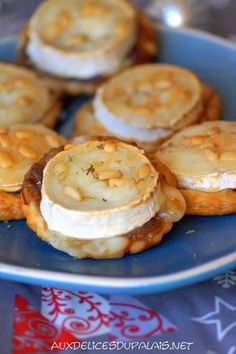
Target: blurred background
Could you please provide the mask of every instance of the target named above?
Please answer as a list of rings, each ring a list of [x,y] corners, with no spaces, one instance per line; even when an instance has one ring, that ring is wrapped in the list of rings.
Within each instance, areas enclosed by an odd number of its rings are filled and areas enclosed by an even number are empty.
[[[236,24],[235,20],[236,8],[236,0],[131,0],[139,5],[152,17],[159,23],[165,24],[172,27],[183,27],[185,26],[197,28],[217,34],[235,42],[236,44]],[[0,36],[1,40],[8,39],[17,33],[26,19],[30,16],[35,8],[42,0],[0,0]]]

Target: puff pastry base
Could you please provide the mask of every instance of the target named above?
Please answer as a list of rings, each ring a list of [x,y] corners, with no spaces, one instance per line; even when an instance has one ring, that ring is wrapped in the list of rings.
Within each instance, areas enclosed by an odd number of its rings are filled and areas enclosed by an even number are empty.
[[[28,41],[28,29],[26,25],[21,32],[18,42],[18,51],[17,60],[18,64],[33,68],[41,78],[52,90],[62,92],[69,95],[88,94],[93,94],[99,85],[100,86],[108,77],[97,77],[90,80],[65,79],[51,75],[42,71],[35,67],[26,54],[26,49]],[[137,9],[136,8],[137,13],[138,31],[138,39],[132,51],[127,59],[125,66],[130,66],[147,63],[153,60],[157,54],[158,48],[156,29],[152,22],[144,13]]]
[[[215,192],[205,192],[193,190],[181,189],[180,190],[185,199],[187,207],[186,214],[191,215],[224,215],[236,212],[236,191],[231,189],[226,189],[221,191]]]
[[[124,235],[108,239],[86,240],[77,239],[49,230],[45,221],[42,216],[40,209],[41,193],[41,185],[44,167],[49,160],[62,149],[55,149],[50,152],[42,159],[37,163],[33,165],[31,169],[27,174],[24,181],[22,190],[23,208],[29,227],[34,230],[41,239],[49,243],[54,247],[69,254],[69,255],[80,258],[93,258],[97,259],[114,258],[118,258],[123,256],[128,253],[137,253],[154,246],[160,243],[165,234],[171,230],[173,224],[164,220],[157,216],[141,227],[134,230]]]
[[[12,193],[10,192],[0,191],[0,220],[2,221],[15,220],[23,219],[24,218],[24,214],[22,210],[22,204],[21,197],[19,192]]]
[[[46,114],[44,114],[40,120],[36,123],[40,123],[45,126],[49,128],[54,128],[59,118],[60,114],[63,104],[62,99],[58,99],[60,98],[56,99],[55,100],[51,107]]]

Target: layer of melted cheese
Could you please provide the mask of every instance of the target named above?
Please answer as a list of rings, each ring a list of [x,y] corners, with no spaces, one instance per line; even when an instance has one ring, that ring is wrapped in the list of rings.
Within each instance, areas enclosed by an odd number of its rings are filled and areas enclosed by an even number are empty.
[[[112,237],[126,233],[144,224],[152,218],[160,210],[159,181],[159,175],[143,152],[135,147],[121,142],[113,142],[87,141],[55,156],[47,165],[44,170],[41,205],[40,206],[42,214],[47,223],[49,229],[72,237],[88,239]],[[117,177],[113,178],[114,170]]]
[[[216,121],[214,122],[207,122],[187,128],[176,134],[164,144],[157,153],[159,159],[168,166],[177,179],[180,188],[198,190],[208,192],[218,191],[229,188],[236,189],[236,122]]]
[[[198,117],[199,109],[201,105],[202,86],[197,77],[189,71],[175,66],[158,64],[150,64],[128,69],[112,78],[99,89],[94,100],[94,109],[96,118],[110,131],[115,135],[123,136],[125,138],[135,138],[145,141],[153,141],[158,138],[167,136],[173,130],[179,129],[196,121]]]
[[[50,73],[63,77],[69,78],[88,79],[100,75],[112,73],[120,68],[125,58],[136,42],[136,11],[124,0],[47,0],[40,5],[31,19],[29,26],[29,43],[27,48],[27,52],[32,61],[40,68]]]
[[[31,71],[16,66],[12,64],[0,63],[0,128],[12,126],[12,124],[36,122],[41,119],[44,114],[48,111],[51,105],[51,99],[49,90]]]
[[[14,192],[20,190],[25,175],[31,166],[43,156],[47,152],[52,148],[61,146],[65,142],[63,138],[53,131],[43,126],[36,124],[32,125],[24,124],[20,125],[14,125],[7,129],[0,129],[0,189],[9,192]]]
[[[162,138],[166,138],[172,135],[174,131],[170,129],[160,128],[156,128],[150,129],[142,127],[135,126],[131,124],[126,123],[119,119],[115,114],[108,110],[102,99],[104,88],[99,89],[93,102],[95,116],[100,123],[110,132],[117,137],[129,140],[153,142]]]

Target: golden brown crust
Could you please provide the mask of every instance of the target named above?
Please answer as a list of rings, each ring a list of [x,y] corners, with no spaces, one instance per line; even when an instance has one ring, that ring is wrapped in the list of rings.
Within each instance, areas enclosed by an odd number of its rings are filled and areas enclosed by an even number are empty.
[[[59,99],[55,99],[55,100],[51,107],[46,114],[45,113],[39,122],[36,123],[40,123],[44,125],[49,128],[53,128],[56,124],[60,114],[63,104],[62,100],[58,98]]]
[[[14,193],[2,191],[0,191],[0,221],[5,220],[3,221],[10,220],[14,220],[23,219],[24,215],[22,209],[22,204],[20,194],[19,192]]]
[[[127,253],[137,253],[154,246],[160,243],[165,234],[170,231],[172,227],[172,223],[164,221],[161,217],[155,217],[143,226],[134,230],[128,234],[109,239],[86,240],[76,239],[59,234],[48,229],[47,225],[41,214],[40,208],[41,192],[41,186],[43,170],[47,162],[56,154],[61,150],[59,149],[55,149],[48,153],[44,158],[34,165],[32,167],[25,177],[22,190],[23,208],[29,227],[34,230],[41,239],[49,243],[54,247],[67,253],[75,257],[84,258],[114,258],[121,257]]]
[[[181,189],[180,190],[186,201],[187,209],[185,214],[196,215],[223,215],[232,213],[236,212],[236,192],[231,189],[226,189],[221,191],[215,192],[206,192],[193,190]]]
[[[223,107],[222,100],[218,93],[213,87],[203,84],[202,87],[203,87],[202,94],[203,105],[203,109],[198,121],[199,122],[207,121],[218,120],[222,118],[222,109]]]
[[[26,23],[19,36],[17,52],[17,62],[21,65],[29,67],[35,70],[41,79],[55,92],[62,92],[69,95],[88,94],[93,94],[95,91],[108,77],[99,77],[89,80],[66,79],[60,78],[44,72],[34,66],[34,65],[29,59],[26,54],[26,48],[28,41],[28,28]],[[147,63],[153,60],[157,54],[158,48],[156,28],[150,19],[141,11],[136,8],[137,13],[138,31],[138,39],[127,61],[127,65],[130,66]]]

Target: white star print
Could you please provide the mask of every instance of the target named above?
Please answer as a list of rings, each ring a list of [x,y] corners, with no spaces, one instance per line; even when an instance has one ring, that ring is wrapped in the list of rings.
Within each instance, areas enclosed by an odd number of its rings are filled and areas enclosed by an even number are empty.
[[[221,341],[227,333],[233,329],[236,325],[236,306],[233,306],[225,301],[218,297],[215,297],[215,310],[206,314],[207,315],[201,316],[203,317],[192,318],[192,320],[200,323],[208,325],[209,324],[214,324],[216,325],[217,337],[218,341]],[[223,329],[221,318],[221,306],[227,309],[232,312],[235,312],[235,321],[234,321],[224,328]]]

